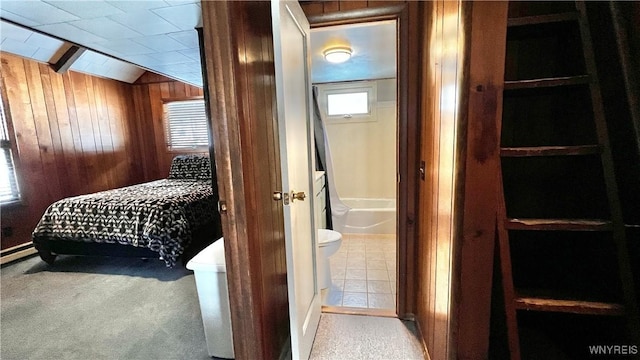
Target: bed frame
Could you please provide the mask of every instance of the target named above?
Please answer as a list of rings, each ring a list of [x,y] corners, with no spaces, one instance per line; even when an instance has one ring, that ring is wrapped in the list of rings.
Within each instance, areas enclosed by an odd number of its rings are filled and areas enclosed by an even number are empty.
[[[107,256],[122,257],[129,257],[149,259],[158,259],[160,254],[147,248],[137,247],[115,243],[99,243],[59,239],[50,237],[38,237],[33,240],[36,249],[41,259],[50,265],[54,264],[57,255]],[[185,248],[184,252],[180,257],[184,266],[194,256],[206,247],[214,242],[222,236],[222,232],[219,220],[212,223],[206,224],[192,233],[192,239],[189,245]]]

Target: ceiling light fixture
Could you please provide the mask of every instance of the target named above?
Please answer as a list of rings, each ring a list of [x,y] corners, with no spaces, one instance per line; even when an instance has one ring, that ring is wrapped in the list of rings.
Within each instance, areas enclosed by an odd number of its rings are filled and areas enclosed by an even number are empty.
[[[352,52],[351,48],[347,47],[335,47],[324,50],[323,54],[326,60],[332,63],[341,63],[346,61],[350,59]]]

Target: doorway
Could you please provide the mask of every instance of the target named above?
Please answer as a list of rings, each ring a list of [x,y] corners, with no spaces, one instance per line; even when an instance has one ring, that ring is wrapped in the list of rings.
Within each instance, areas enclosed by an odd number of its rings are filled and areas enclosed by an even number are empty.
[[[321,292],[324,312],[397,316],[398,260],[398,233],[396,207],[398,203],[398,138],[397,19],[318,27],[311,31],[312,81],[315,88],[316,112],[316,129],[321,129],[322,136],[316,136],[316,141],[322,141],[322,146],[316,146],[319,152],[318,178],[322,179],[327,198],[326,207],[318,209],[320,229],[327,225],[342,234],[342,245],[328,258],[331,280],[321,281],[326,287]],[[341,52],[342,59],[336,59],[329,57]]]

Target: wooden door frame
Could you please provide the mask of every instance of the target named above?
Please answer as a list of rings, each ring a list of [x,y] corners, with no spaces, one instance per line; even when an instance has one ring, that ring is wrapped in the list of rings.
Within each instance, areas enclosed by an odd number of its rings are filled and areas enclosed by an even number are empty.
[[[419,89],[420,81],[412,81],[422,76],[420,63],[421,55],[420,25],[418,21],[419,7],[418,2],[406,2],[397,5],[338,12],[309,16],[308,19],[312,29],[329,26],[354,24],[377,21],[396,20],[398,28],[397,61],[397,85],[398,131],[397,139],[398,161],[397,210],[397,260],[398,272],[397,313],[399,318],[413,320],[415,312],[416,276],[417,218],[418,200],[420,125],[420,105],[421,101]]]

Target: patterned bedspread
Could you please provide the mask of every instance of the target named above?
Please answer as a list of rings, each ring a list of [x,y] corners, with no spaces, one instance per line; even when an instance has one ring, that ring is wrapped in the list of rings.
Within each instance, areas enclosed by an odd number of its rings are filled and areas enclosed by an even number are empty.
[[[159,253],[161,259],[165,261],[168,267],[174,266],[178,258],[191,240],[192,231],[203,225],[212,221],[215,209],[211,180],[183,179],[164,179],[132,186],[64,199],[56,202],[49,206],[33,233],[33,240],[37,243],[39,238],[44,238],[104,243],[117,243],[147,248]]]

